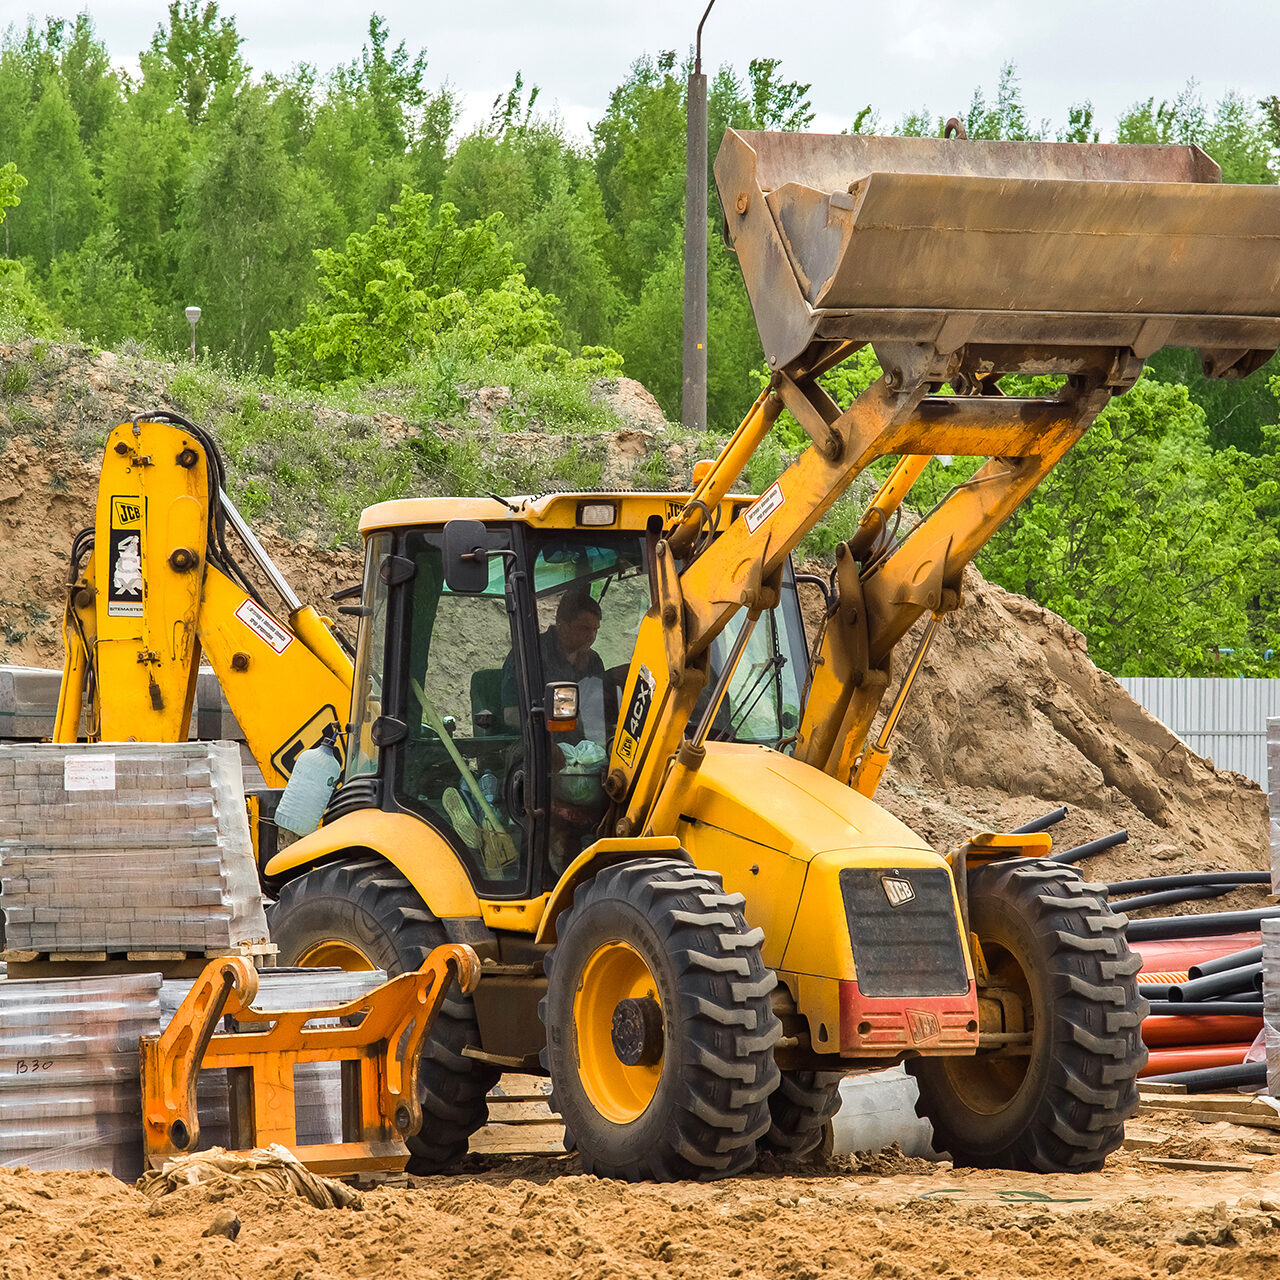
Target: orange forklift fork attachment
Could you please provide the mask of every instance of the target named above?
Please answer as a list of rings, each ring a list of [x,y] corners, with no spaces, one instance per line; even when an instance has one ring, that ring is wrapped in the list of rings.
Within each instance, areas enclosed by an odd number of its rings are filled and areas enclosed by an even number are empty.
[[[422,1048],[452,981],[469,994],[480,978],[479,959],[469,946],[450,943],[433,949],[417,972],[402,974],[344,1006],[267,1013],[250,1007],[258,989],[258,974],[247,960],[236,956],[209,962],[162,1035],[142,1037],[140,1045],[145,1154],[149,1167],[161,1167],[167,1159],[196,1147],[200,1134],[195,1085],[201,1070],[227,1069],[231,1100],[231,1145],[244,1151],[277,1143],[290,1147],[304,1164],[317,1173],[340,1174],[400,1169],[407,1158],[403,1139],[418,1133],[423,1119],[415,1085]],[[298,1146],[295,1109],[294,1068],[298,1063],[342,1062],[342,1141]],[[215,1036],[216,1025],[225,1014],[262,1027]],[[307,1024],[320,1019],[340,1025],[312,1027]],[[358,1026],[340,1023],[361,1014]]]

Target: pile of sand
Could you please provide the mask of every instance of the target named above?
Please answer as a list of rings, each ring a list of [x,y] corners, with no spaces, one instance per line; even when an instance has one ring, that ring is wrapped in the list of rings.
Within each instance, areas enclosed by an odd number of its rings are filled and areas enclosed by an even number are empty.
[[[1269,860],[1267,800],[1260,787],[1242,775],[1214,769],[1132,699],[1119,683],[1090,662],[1084,637],[1060,617],[989,582],[971,567],[964,578],[964,602],[939,628],[892,743],[894,758],[876,799],[942,851],[980,829],[1008,830],[1063,805],[1069,816],[1052,830],[1056,848],[1064,849],[1127,827],[1130,841],[1082,865],[1091,878],[1111,880],[1202,869],[1263,869]],[[1246,891],[1199,905],[1205,910],[1234,909],[1256,895]],[[901,643],[896,671],[904,669],[919,630]],[[805,600],[811,626],[817,601]]]
[[[1051,1176],[930,1169],[825,1170],[810,1176],[750,1176],[716,1184],[629,1185],[582,1176],[571,1158],[489,1162],[457,1176],[365,1192],[362,1210],[319,1210],[298,1199],[214,1183],[185,1189],[154,1203],[105,1174],[0,1171],[0,1276],[7,1280],[54,1280],[98,1276],[193,1280],[332,1280],[360,1276],[393,1276],[401,1280],[625,1280],[733,1278],[744,1280],[818,1280],[819,1276],[921,1278],[1089,1275],[1097,1280],[1212,1274],[1246,1280],[1275,1274],[1280,1204],[1271,1199],[1277,1161],[1250,1158],[1251,1172],[1176,1170],[1142,1163],[1138,1153],[1123,1153],[1101,1174]],[[203,1233],[231,1214],[240,1222],[235,1240]]]

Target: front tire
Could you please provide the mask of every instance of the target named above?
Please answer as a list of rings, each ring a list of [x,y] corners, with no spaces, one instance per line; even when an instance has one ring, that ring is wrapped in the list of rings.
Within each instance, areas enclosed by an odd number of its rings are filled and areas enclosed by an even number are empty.
[[[322,966],[333,965],[348,969],[382,968],[390,976],[418,969],[432,949],[449,941],[443,927],[405,878],[383,858],[366,854],[349,862],[331,863],[309,871],[283,886],[269,919],[272,940],[278,945],[280,965]],[[480,1044],[472,999],[452,991],[441,1006],[420,1060],[419,1088],[424,1117],[420,1133],[408,1139],[408,1173],[429,1175],[446,1169],[467,1153],[470,1136],[488,1121],[487,1095],[500,1073],[463,1054],[465,1047]]]
[[[539,1009],[548,1034],[542,1060],[552,1079],[552,1105],[566,1125],[566,1145],[576,1144],[586,1173],[634,1181],[709,1180],[742,1172],[755,1162],[757,1141],[770,1127],[769,1099],[780,1077],[772,1054],[780,1029],[769,999],[777,979],[761,959],[762,932],[745,924],[742,896],[725,894],[719,876],[674,860],[650,859],[607,868],[577,889],[572,906],[559,918],[557,944],[545,961],[549,990]]]
[[[916,1113],[933,1123],[936,1149],[949,1152],[957,1165],[1045,1172],[1095,1172],[1122,1142],[1124,1122],[1137,1108],[1136,1074],[1147,1061],[1139,1030],[1146,1008],[1135,987],[1141,960],[1127,948],[1124,916],[1112,913],[1102,887],[1085,883],[1077,870],[1054,862],[1017,859],[992,863],[975,869],[969,876],[969,924],[980,940],[993,984],[1018,993],[1030,1023],[1031,1041],[1029,1055],[917,1058],[906,1064],[921,1089]]]

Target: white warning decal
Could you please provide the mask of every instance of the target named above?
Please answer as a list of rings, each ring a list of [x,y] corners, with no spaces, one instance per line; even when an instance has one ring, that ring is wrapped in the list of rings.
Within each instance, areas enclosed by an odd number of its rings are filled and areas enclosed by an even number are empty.
[[[250,599],[246,599],[235,611],[235,616],[278,655],[282,654],[293,641],[293,635],[276,621],[272,616]]]
[[[743,513],[743,518],[751,534],[755,533],[762,524],[783,505],[785,499],[779,484],[775,482],[754,504]]]

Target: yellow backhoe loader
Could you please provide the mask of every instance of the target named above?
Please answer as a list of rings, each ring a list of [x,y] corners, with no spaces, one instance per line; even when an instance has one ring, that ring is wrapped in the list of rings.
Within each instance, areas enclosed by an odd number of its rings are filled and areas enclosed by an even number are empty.
[[[891,681],[891,654],[915,623],[959,608],[963,568],[1161,345],[1197,347],[1210,374],[1243,377],[1280,346],[1280,190],[1221,186],[1216,166],[1195,147],[1130,147],[730,132],[715,163],[728,238],[740,261],[773,379],[691,493],[396,500],[364,512],[365,570],[353,677],[313,614],[276,619],[227,566],[215,450],[188,425],[139,420],[112,436],[91,572],[72,595],[66,725],[80,715],[74,692],[85,669],[96,676],[95,722],[103,738],[169,733],[190,687],[161,677],[203,645],[270,781],[286,776],[291,752],[349,714],[343,777],[317,830],[262,860],[282,962],[411,970],[442,941],[470,944],[483,962],[473,996],[446,1001],[421,1062],[424,1128],[410,1143],[412,1171],[446,1169],[486,1118],[485,1096],[500,1070],[543,1071],[586,1171],[629,1179],[716,1178],[748,1168],[762,1148],[797,1155],[817,1144],[843,1075],[906,1061],[940,1145],[960,1163],[1046,1171],[1097,1169],[1120,1142],[1143,1058],[1135,960],[1102,888],[1047,860],[1047,835],[984,835],[944,858],[873,802],[888,735],[870,736]],[[831,578],[825,630],[809,660],[789,556],[855,478],[882,459],[894,459]],[[812,442],[763,495],[735,494],[746,464],[785,407]],[[988,461],[898,537],[909,489],[936,454],[980,456]],[[820,376],[869,343],[884,374],[848,407],[829,398]],[[1056,375],[1058,390],[1037,399],[1002,395],[999,379],[1012,372]],[[174,497],[175,466],[193,483]]]

